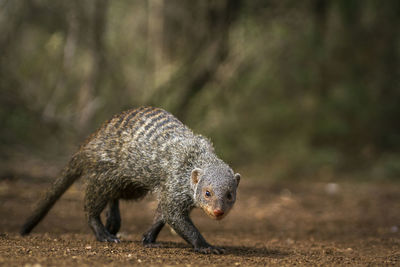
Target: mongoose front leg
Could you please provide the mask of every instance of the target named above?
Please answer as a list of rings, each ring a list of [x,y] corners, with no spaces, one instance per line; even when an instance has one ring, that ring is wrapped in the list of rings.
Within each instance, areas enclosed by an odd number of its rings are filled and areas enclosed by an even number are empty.
[[[173,216],[168,216],[167,222],[180,236],[193,246],[194,250],[197,252],[205,254],[222,254],[226,251],[222,248],[215,247],[206,242],[206,241],[199,231],[194,225],[190,218],[189,218],[188,214],[176,214]]]
[[[159,205],[156,211],[152,226],[150,228],[143,236],[143,237],[142,241],[144,246],[149,247],[157,247],[161,246],[159,244],[155,242],[158,235],[161,230],[165,224],[165,222],[163,218],[161,210],[160,205]]]
[[[121,226],[121,220],[119,206],[119,199],[110,200],[108,209],[106,213],[106,226],[105,226],[107,230],[110,234],[115,235],[117,234]]]

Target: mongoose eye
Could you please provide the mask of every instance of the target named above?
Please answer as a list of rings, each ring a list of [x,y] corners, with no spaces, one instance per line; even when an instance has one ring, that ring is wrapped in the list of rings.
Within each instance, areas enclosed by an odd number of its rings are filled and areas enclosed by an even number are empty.
[[[206,198],[207,197],[210,197],[211,195],[211,193],[207,190],[205,193]]]
[[[233,197],[231,193],[229,191],[226,196],[226,197],[230,202],[233,198]]]

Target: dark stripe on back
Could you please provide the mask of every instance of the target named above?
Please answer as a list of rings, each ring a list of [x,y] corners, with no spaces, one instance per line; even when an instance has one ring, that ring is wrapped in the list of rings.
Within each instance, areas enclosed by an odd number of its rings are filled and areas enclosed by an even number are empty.
[[[135,109],[124,112],[121,115],[119,119],[115,124],[115,128],[116,128],[120,127],[121,123],[126,119],[128,118],[126,117],[133,115],[131,114],[135,115],[140,111],[144,109],[144,107],[140,107],[140,108]]]
[[[162,133],[172,132],[170,130],[176,131],[180,131],[183,129],[179,127],[176,127],[179,125],[177,125],[173,123],[174,124],[170,124],[168,125],[162,129]]]
[[[151,107],[142,107],[140,108],[136,110],[135,110],[127,116],[125,120],[123,126],[122,124],[122,128],[126,128],[128,124],[130,124],[131,121],[135,118],[136,118],[139,113],[142,114],[143,112],[144,111],[149,109]]]
[[[144,126],[144,130],[147,131],[150,127],[154,125],[154,123],[162,118],[163,118],[163,111],[160,109],[156,108],[149,112],[144,114],[145,119],[146,117],[145,123],[146,121],[146,126]]]
[[[158,125],[157,123],[157,128],[159,129],[163,129],[164,126],[168,125],[172,125],[172,124],[177,126],[179,124],[176,124],[175,120],[174,120],[170,117],[166,118],[168,119],[161,121]]]
[[[154,126],[156,122],[157,122],[163,119],[164,118],[166,118],[165,114],[159,110],[158,114],[157,112],[153,117],[150,118],[152,119],[150,123],[145,126],[146,133],[150,128],[150,127]]]
[[[139,131],[141,127],[147,123],[151,124],[151,118],[155,117],[158,114],[160,114],[160,110],[158,109],[152,109],[152,110],[147,112],[147,113],[142,114],[142,116],[143,118],[139,120],[136,124],[136,125],[132,130],[133,138],[136,139],[137,139],[145,134],[145,132],[144,130],[139,132],[138,134],[138,130]]]
[[[140,126],[147,122],[154,114],[158,113],[158,110],[153,108],[146,110],[144,113],[140,114],[140,118],[138,118]],[[135,120],[131,120],[128,125],[129,128],[133,126],[134,125],[136,121]],[[140,129],[137,127],[135,127],[135,133],[137,129]]]
[[[160,127],[169,121],[170,119],[169,117],[161,116],[160,118],[161,122],[157,123],[153,128],[153,129],[146,134],[146,138],[150,139],[157,130],[161,128]],[[158,119],[157,121],[159,121]]]
[[[113,125],[115,126],[113,127],[118,128],[124,119],[127,115],[129,113],[125,112],[122,112],[124,113],[120,114],[118,121]]]
[[[184,127],[182,123],[172,117],[167,118],[169,119],[160,122],[155,129],[154,129],[148,134],[149,138],[152,138],[157,130],[159,130],[158,136],[165,137],[167,137],[164,135],[168,132],[175,131],[183,131]]]
[[[159,114],[163,112],[160,109],[154,108],[146,113],[144,113],[144,117],[148,119],[151,119],[155,117]]]

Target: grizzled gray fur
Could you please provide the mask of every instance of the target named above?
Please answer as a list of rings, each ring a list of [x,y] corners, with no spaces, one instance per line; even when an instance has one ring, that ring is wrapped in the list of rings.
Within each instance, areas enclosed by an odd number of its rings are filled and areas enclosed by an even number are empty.
[[[223,254],[223,250],[207,243],[189,217],[191,210],[196,207],[203,209],[211,217],[218,220],[223,218],[234,205],[236,198],[236,191],[240,178],[240,174],[235,174],[230,167],[215,155],[213,147],[209,140],[194,133],[171,114],[162,109],[150,107],[143,107],[118,114],[102,126],[99,130],[89,137],[72,158],[61,176],[54,183],[31,217],[30,216],[20,232],[24,235],[28,234],[48,212],[53,205],[75,180],[82,177],[86,185],[84,205],[89,225],[98,241],[119,242],[115,234],[119,231],[121,223],[119,207],[119,199],[140,199],[150,192],[156,194],[159,202],[153,224],[143,236],[143,245],[148,246],[156,246],[156,238],[166,222],[184,239],[194,247],[196,252]],[[105,227],[101,221],[100,214],[107,206]]]

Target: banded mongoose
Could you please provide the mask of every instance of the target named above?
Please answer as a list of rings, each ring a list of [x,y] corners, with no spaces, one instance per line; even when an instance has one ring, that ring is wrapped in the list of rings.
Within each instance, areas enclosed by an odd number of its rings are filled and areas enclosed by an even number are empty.
[[[185,240],[192,245],[196,252],[221,254],[225,250],[208,244],[188,216],[194,207],[202,208],[210,217],[220,220],[229,212],[236,200],[236,192],[241,176],[234,173],[228,165],[217,157],[209,140],[202,136],[195,134],[175,117],[163,109],[150,107],[142,107],[124,112],[115,116],[90,136],[73,156],[60,177],[56,180],[22,228],[21,234],[26,235],[40,222],[54,204],[76,179],[81,177],[85,180],[86,188],[84,202],[84,207],[88,222],[98,241],[121,242],[116,236],[121,224],[119,205],[119,199],[140,199],[150,192],[157,194],[158,204],[153,224],[143,236],[142,242],[146,246],[156,246],[155,240],[166,222]],[[105,227],[100,218],[100,214],[107,206]]]

